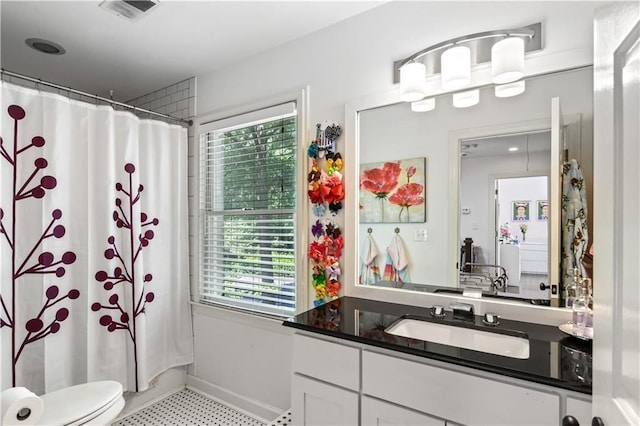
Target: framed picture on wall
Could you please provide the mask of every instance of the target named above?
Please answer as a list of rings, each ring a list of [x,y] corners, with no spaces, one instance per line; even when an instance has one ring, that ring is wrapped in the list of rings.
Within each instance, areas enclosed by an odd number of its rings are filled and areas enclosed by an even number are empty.
[[[421,223],[426,221],[426,157],[420,157],[404,160],[398,160],[364,164],[360,164],[360,189],[359,194],[360,200],[360,223]]]
[[[549,208],[549,204],[547,200],[538,200],[536,204],[537,204],[537,220],[540,221],[546,221],[548,220]]]
[[[512,201],[512,221],[530,221],[530,201]]]

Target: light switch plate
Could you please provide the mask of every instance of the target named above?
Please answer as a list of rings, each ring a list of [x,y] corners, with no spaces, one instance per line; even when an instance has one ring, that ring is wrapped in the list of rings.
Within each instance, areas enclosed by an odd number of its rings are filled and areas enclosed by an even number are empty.
[[[427,228],[419,228],[415,230],[414,239],[416,241],[424,242],[428,241],[428,237]]]

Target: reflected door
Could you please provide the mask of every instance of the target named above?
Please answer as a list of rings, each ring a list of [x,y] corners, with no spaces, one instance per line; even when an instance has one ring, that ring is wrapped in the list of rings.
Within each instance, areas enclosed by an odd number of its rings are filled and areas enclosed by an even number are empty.
[[[564,159],[563,121],[560,104],[560,99],[556,97],[551,99],[551,153],[550,192],[549,208],[551,217],[559,219],[549,222],[549,282],[551,287],[550,296],[551,306],[560,307],[560,300],[559,289],[561,289],[561,221],[561,204],[562,170]]]

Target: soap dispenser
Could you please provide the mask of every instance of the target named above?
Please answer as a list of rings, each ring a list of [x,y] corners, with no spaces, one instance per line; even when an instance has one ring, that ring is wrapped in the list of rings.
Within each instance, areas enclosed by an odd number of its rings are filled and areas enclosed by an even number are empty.
[[[572,282],[565,290],[565,295],[566,307],[572,308],[575,299],[579,296],[580,290],[580,284],[582,280],[580,271],[578,268],[574,268],[570,271],[572,271]]]
[[[593,338],[593,303],[591,293],[591,280],[587,278],[582,280],[579,284],[577,296],[573,302],[572,308],[573,314],[573,334],[577,337],[585,339],[589,339]]]

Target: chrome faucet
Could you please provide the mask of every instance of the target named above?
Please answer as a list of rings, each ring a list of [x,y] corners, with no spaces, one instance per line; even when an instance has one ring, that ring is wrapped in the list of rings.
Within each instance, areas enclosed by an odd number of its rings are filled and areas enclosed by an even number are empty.
[[[455,317],[474,318],[474,305],[470,304],[458,302],[453,304],[449,305],[449,307],[453,312],[454,319]]]

